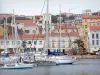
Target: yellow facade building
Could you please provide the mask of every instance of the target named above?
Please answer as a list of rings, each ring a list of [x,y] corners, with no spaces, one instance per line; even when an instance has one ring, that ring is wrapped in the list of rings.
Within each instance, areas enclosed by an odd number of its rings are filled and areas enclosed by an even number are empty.
[[[88,44],[88,30],[89,26],[95,26],[95,24],[91,24],[91,23],[95,23],[100,22],[100,16],[83,16],[82,19],[82,24],[80,28],[81,37],[84,42],[85,45],[87,50],[89,49]]]
[[[4,28],[2,24],[0,24],[0,36],[3,36],[4,34]]]

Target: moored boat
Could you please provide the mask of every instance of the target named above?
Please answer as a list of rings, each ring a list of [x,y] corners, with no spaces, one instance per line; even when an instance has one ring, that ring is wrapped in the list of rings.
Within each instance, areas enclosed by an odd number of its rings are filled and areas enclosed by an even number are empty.
[[[76,61],[73,59],[56,59],[56,61],[55,61],[57,65],[64,64],[72,64]]]
[[[71,58],[62,56],[53,56],[49,58],[51,59],[50,60],[54,61],[54,63],[55,61],[57,65],[66,64],[72,64],[77,60],[75,58]]]
[[[33,68],[33,64],[28,64],[20,63],[16,63],[14,64],[6,64],[0,67],[0,69],[24,69]]]

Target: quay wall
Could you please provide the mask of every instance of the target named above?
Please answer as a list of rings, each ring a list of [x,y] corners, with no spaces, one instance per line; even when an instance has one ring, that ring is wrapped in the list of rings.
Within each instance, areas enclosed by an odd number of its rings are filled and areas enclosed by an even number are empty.
[[[75,57],[77,59],[100,59],[100,55],[74,55],[76,56],[72,56],[70,57]]]

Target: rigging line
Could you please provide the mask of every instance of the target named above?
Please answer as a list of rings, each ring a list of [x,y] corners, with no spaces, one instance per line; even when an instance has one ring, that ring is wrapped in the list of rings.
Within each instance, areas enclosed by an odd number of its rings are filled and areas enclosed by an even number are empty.
[[[44,0],[43,6],[41,12],[40,17],[42,15],[43,11],[46,1],[47,0]],[[32,42],[30,43],[33,43],[35,33],[34,32]],[[36,30],[37,30],[37,29],[36,28]],[[32,45],[31,44],[31,46],[32,46]]]
[[[62,33],[61,35],[62,31],[61,24],[62,24],[61,20],[62,22],[61,17],[61,6],[59,4],[59,25],[60,37],[59,46],[60,44],[60,51],[61,49],[61,41]]]
[[[45,6],[46,0],[45,0],[43,4],[42,10],[41,11],[41,15],[42,15],[44,7]]]
[[[69,42],[70,46],[72,45],[71,42],[71,38],[68,32],[68,28],[66,28],[66,32],[67,32],[69,38]],[[65,26],[67,26],[66,24]],[[65,25],[65,22],[64,23]]]

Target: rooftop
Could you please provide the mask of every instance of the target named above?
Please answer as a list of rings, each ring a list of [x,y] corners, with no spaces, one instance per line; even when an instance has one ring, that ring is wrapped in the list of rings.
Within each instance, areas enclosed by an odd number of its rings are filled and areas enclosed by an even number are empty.
[[[33,20],[16,20],[17,23],[24,23],[25,26],[36,26],[36,23],[33,23]]]
[[[69,26],[63,25],[65,26],[61,26],[61,28],[64,29],[75,29],[75,26]],[[56,29],[59,29],[60,27],[60,26],[56,26]]]
[[[86,19],[100,19],[100,16],[84,16],[81,18]]]
[[[79,33],[77,32],[72,32],[68,33],[61,33],[62,36],[70,36],[73,37],[71,36],[78,37],[79,37]],[[52,31],[51,36],[60,36],[60,33],[53,33]]]
[[[92,30],[100,30],[100,26],[89,26],[89,29]]]

